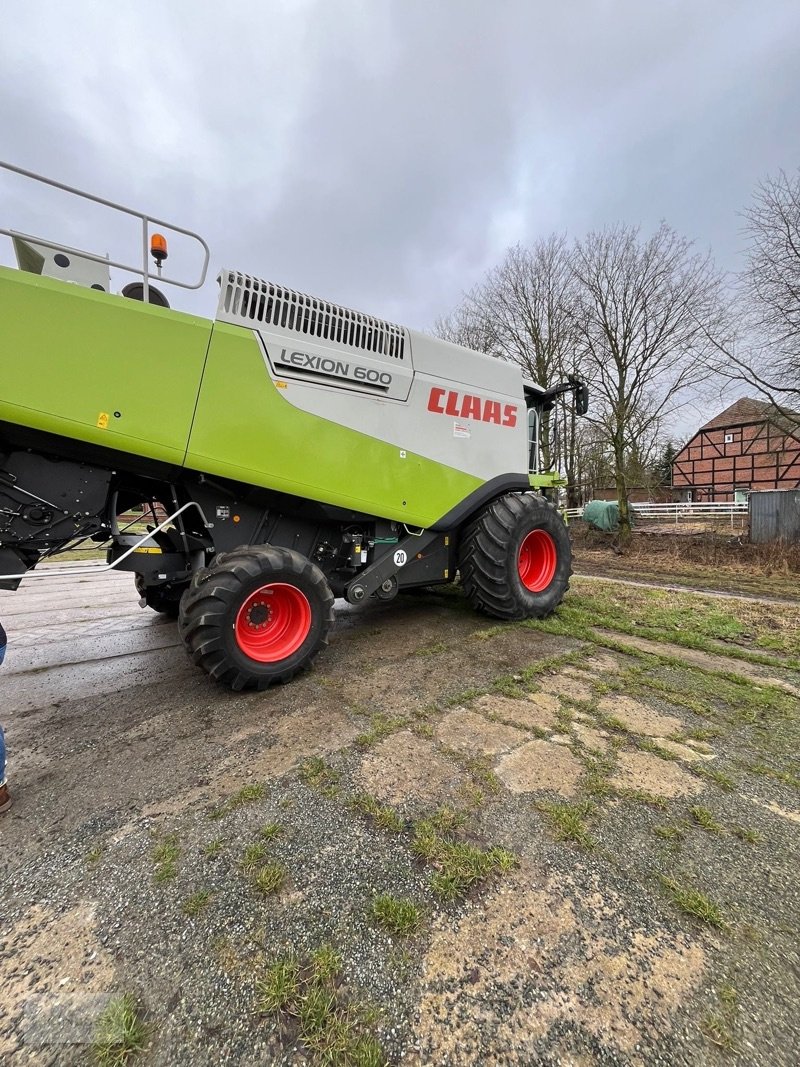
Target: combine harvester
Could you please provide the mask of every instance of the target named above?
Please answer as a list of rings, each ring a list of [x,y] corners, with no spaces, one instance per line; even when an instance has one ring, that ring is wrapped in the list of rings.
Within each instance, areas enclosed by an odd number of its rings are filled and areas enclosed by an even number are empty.
[[[562,393],[573,392],[578,413],[587,411],[587,387],[573,379],[546,391],[522,379],[520,367],[230,269],[220,272],[218,313],[213,321],[171,309],[158,283],[198,290],[205,280],[210,250],[197,234],[7,164],[4,169],[135,218],[142,228],[142,262],[132,265],[9,230],[19,269],[0,268],[0,589],[13,590],[44,559],[84,539],[109,543],[108,567],[131,571],[143,605],[175,616],[189,655],[206,673],[236,690],[289,680],[327,643],[335,596],[357,605],[374,597],[388,602],[402,589],[452,582],[457,573],[473,608],[502,620],[547,616],[562,602],[571,572],[571,550],[565,523],[541,491],[560,484],[556,474],[539,470],[538,421]],[[168,245],[158,227],[198,242],[204,258],[198,281],[161,277]],[[148,534],[137,536],[120,529],[118,517],[141,505],[154,518]],[[111,267],[139,276],[118,294],[110,292]]]

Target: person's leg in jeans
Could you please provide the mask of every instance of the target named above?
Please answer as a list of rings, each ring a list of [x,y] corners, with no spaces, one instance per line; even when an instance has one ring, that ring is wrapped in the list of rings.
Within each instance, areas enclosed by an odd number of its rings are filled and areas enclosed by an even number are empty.
[[[11,799],[8,792],[5,773],[6,769],[6,754],[4,736],[2,726],[0,723],[0,815],[11,807]],[[6,633],[0,623],[0,665],[2,665],[6,650]]]

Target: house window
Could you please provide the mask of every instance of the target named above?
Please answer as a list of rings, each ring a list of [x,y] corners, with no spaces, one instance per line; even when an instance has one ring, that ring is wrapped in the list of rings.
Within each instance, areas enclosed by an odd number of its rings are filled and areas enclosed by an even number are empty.
[[[729,444],[727,443],[732,443],[734,439],[734,435],[731,433],[726,433],[724,436],[724,443]]]

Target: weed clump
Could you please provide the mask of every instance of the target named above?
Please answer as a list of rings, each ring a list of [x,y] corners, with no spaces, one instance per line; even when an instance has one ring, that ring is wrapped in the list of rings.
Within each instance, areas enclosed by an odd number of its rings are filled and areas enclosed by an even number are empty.
[[[192,894],[184,900],[182,907],[183,912],[191,917],[196,917],[208,904],[213,896],[209,889],[201,889]]]
[[[323,945],[303,962],[293,955],[275,961],[257,984],[256,1010],[262,1014],[276,1016],[288,1023],[294,1022],[299,1031],[299,1037],[313,1063],[346,1067],[385,1067],[386,1058],[378,1041],[366,1030],[366,1011],[344,995],[341,982],[342,960],[331,946]]]
[[[405,725],[405,720],[401,718],[392,718],[383,713],[377,713],[371,716],[370,730],[356,736],[355,743],[360,747],[365,748],[375,744],[387,737]]]
[[[117,1067],[126,1063],[131,1056],[142,1050],[147,1038],[147,1029],[141,1018],[135,998],[130,994],[125,994],[110,1001],[98,1019],[93,1044],[94,1058],[101,1067]]]
[[[713,814],[707,809],[701,806],[694,806],[689,809],[694,821],[706,831],[720,833],[724,832],[724,827],[714,819]]]
[[[586,828],[585,820],[594,813],[594,805],[588,801],[578,803],[542,803],[538,805],[539,810],[547,816],[556,834],[557,840],[564,840],[573,842],[588,850],[594,847],[594,841]]]
[[[321,757],[312,757],[303,763],[300,770],[300,775],[303,781],[311,787],[319,790],[325,797],[332,798],[338,796],[340,776],[334,769],[329,767]]]
[[[380,829],[396,833],[402,832],[405,825],[403,820],[392,807],[380,804],[375,797],[366,793],[359,793],[350,799],[348,803],[352,810],[371,818]]]
[[[152,857],[155,864],[154,881],[160,885],[171,880],[177,875],[177,862],[180,855],[180,848],[176,834],[171,834],[156,842],[152,851]]]
[[[243,787],[226,801],[210,811],[209,818],[217,821],[238,808],[262,799],[267,789],[263,783],[253,783]]]
[[[727,927],[720,907],[703,893],[691,886],[683,885],[674,879],[662,876],[661,881],[673,901],[679,909],[705,923],[721,929]]]
[[[252,875],[252,882],[255,888],[265,895],[273,894],[281,888],[286,878],[287,873],[286,868],[281,864],[276,862],[266,864],[257,868]]]
[[[399,936],[405,936],[414,932],[419,926],[421,919],[421,913],[419,907],[410,900],[396,897],[390,894],[379,894],[373,900],[370,910],[373,919],[392,933]]]
[[[445,900],[453,900],[463,896],[474,885],[484,881],[496,874],[506,873],[516,866],[517,860],[515,855],[502,847],[494,846],[487,849],[453,838],[452,834],[460,816],[445,809],[436,815],[418,821],[414,827],[414,834],[411,846],[412,852],[430,864],[435,869],[430,881],[432,891]]]

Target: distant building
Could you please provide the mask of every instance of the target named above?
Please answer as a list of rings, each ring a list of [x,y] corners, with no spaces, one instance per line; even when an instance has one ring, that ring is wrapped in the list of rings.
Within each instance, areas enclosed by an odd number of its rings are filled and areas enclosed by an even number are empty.
[[[743,397],[699,429],[675,457],[673,468],[674,495],[678,499],[705,502],[724,502],[745,501],[750,491],[800,488],[800,415],[797,423],[787,419],[770,403]]]

